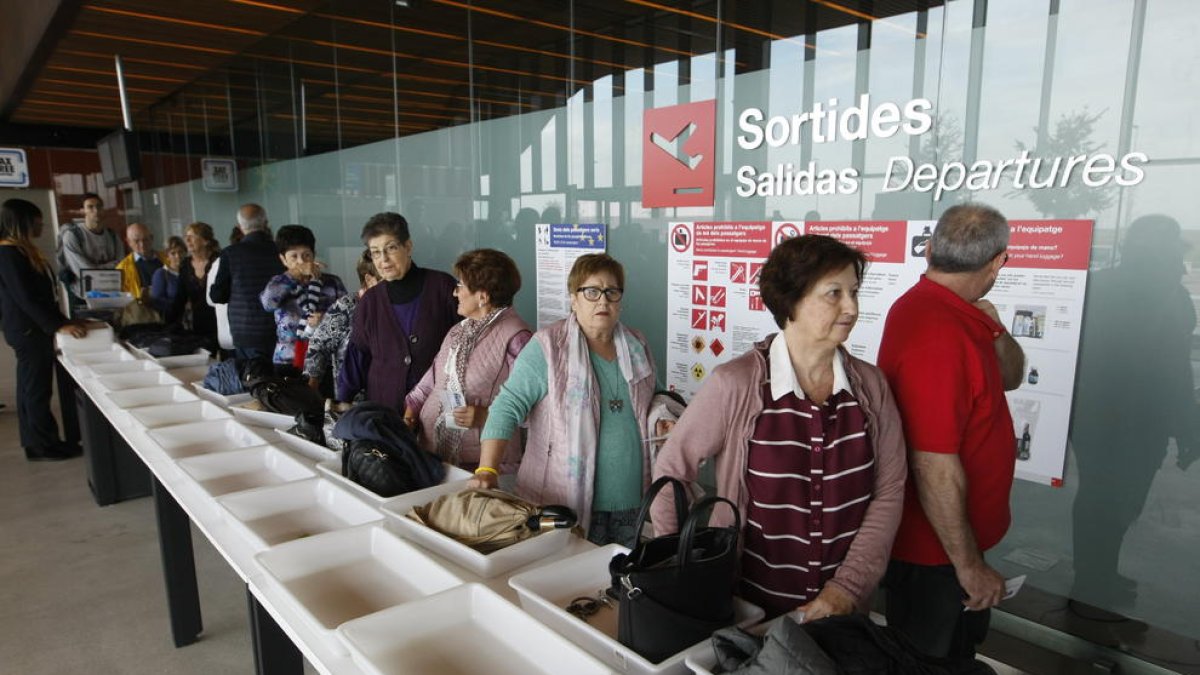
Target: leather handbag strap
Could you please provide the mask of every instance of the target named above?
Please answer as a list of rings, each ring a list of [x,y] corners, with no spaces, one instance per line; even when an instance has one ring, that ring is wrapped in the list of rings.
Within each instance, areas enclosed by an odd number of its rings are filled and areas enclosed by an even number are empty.
[[[727,504],[732,511],[734,516],[732,531],[739,534],[741,530],[740,513],[736,505],[731,501],[723,497],[711,496],[700,500],[693,505],[680,531],[679,546],[677,557],[680,567],[685,567],[691,562],[692,544],[701,516],[708,510],[720,503]]]
[[[677,523],[683,523],[688,516],[688,500],[686,490],[682,482],[672,476],[662,476],[653,483],[644,498],[638,513],[635,532],[640,534],[649,516],[650,509],[659,492],[668,484],[672,485]]]

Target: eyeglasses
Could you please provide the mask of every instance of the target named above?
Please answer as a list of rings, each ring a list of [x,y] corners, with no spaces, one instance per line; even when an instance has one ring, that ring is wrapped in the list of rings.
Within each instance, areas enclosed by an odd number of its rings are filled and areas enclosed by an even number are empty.
[[[598,302],[602,296],[610,302],[615,303],[620,301],[623,296],[623,289],[618,287],[602,288],[591,286],[578,288],[576,292],[582,294],[584,298],[592,302]]]
[[[390,257],[394,256],[405,248],[402,244],[391,243],[380,249],[369,249],[369,254],[372,260],[377,260],[386,256]]]

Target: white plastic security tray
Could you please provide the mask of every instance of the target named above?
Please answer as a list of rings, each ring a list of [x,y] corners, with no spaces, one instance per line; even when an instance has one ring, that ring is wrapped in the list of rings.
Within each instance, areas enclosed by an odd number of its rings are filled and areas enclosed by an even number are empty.
[[[65,357],[74,364],[84,366],[90,366],[100,364],[134,360],[136,357],[118,344],[112,344],[110,349],[98,351],[77,353],[71,352],[66,352]]]
[[[283,443],[299,454],[314,461],[319,462],[340,458],[340,454],[336,451],[290,433],[283,429],[276,429],[276,433]]]
[[[116,344],[115,335],[112,327],[105,323],[98,321],[88,321],[88,331],[85,337],[77,338],[61,333],[56,334],[56,345],[65,353],[77,353],[103,351],[114,349],[124,349]]]
[[[341,474],[341,457],[339,453],[332,458],[316,463],[316,470],[324,477],[354,494],[365,501],[379,507],[383,505],[389,498],[380,496],[371,490],[347,478]],[[442,483],[460,482],[471,478],[471,473],[447,463],[443,463],[447,473]]]
[[[148,357],[166,368],[171,369],[184,367],[205,366],[207,369],[211,355],[207,350],[201,349],[190,354],[186,354],[162,357]]]
[[[607,566],[614,555],[629,550],[621,545],[611,544],[516,575],[509,580],[509,585],[517,591],[521,606],[534,617],[619,672],[637,675],[684,675],[690,671],[684,661],[690,655],[701,656],[712,648],[706,639],[658,663],[652,663],[617,641],[617,610],[615,602],[584,621],[568,613],[565,608],[573,599],[583,596],[593,597],[612,583]],[[748,626],[760,622],[764,615],[763,609],[735,597],[735,618],[738,626]]]
[[[165,371],[164,367],[152,361],[142,360],[126,360],[106,363],[99,363],[86,366],[93,376],[154,371]]]
[[[118,407],[126,410],[148,406],[160,405],[170,403],[179,403],[199,400],[196,395],[179,385],[161,385],[156,386],[118,391],[107,392],[108,398]]]
[[[189,382],[203,379],[207,374],[209,367],[206,363],[199,365],[173,366],[167,366],[169,373],[183,382]]]
[[[565,546],[573,534],[566,529],[548,531],[486,555],[405,516],[413,507],[426,504],[443,495],[457,493],[466,488],[467,480],[460,480],[401,495],[387,501],[380,507],[390,518],[396,532],[402,536],[484,578],[489,578],[505,573],[553,554]]]
[[[233,420],[229,419],[215,422],[195,422],[150,430],[148,434],[164,451],[168,455],[177,459],[194,455],[212,453],[267,444],[265,439]]]
[[[294,540],[326,532],[369,523],[380,523],[384,518],[375,508],[326,481],[313,479],[260,488],[224,496],[217,499],[231,525],[242,530],[259,550]]]
[[[289,454],[273,446],[257,446],[249,448],[208,455],[199,455],[179,460],[176,464],[211,496],[215,497],[236,492],[314,478],[316,474],[312,469]]]
[[[327,533],[282,544],[257,555],[265,580],[280,587],[302,617],[327,640],[329,647],[340,654],[348,653],[345,644],[338,639],[334,630],[343,623],[458,586],[462,581],[416,547],[377,525],[366,525]]]
[[[88,309],[96,310],[99,309],[121,309],[133,302],[134,298],[131,292],[121,292],[115,296],[97,297],[85,297],[84,300]]]
[[[376,675],[436,674],[445,675],[487,673],[491,675],[586,675],[612,672],[608,668],[481,584],[465,584],[437,594],[345,623],[337,630],[356,663],[366,672]]]
[[[230,414],[216,405],[206,401],[196,400],[195,401],[140,407],[129,411],[130,415],[148,429],[195,422],[229,419]]]
[[[180,384],[179,380],[162,370],[154,371],[131,372],[99,376],[95,379],[101,386],[110,391],[117,391],[161,385],[171,385]]]
[[[234,416],[245,422],[277,429],[288,429],[296,424],[295,416],[291,416],[266,410],[259,401],[251,399],[230,405],[230,409]]]
[[[246,401],[251,400],[252,396],[248,393],[243,393],[228,395],[224,395],[206,388],[203,385],[203,377],[200,380],[191,382],[191,387],[198,396],[224,407],[229,407],[235,404]]]

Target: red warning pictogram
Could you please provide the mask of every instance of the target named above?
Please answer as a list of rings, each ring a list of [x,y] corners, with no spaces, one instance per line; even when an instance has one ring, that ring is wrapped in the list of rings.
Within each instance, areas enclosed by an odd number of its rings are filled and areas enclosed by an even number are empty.
[[[747,279],[747,268],[746,263],[730,263],[729,273],[731,283],[745,283]]]
[[[693,329],[702,330],[706,330],[708,327],[708,314],[707,310],[697,309],[692,309],[691,326]]]
[[[725,312],[709,311],[709,329],[716,331],[725,331]]]
[[[670,242],[673,249],[680,253],[684,252],[690,248],[691,242],[691,234],[689,229],[686,224],[678,223],[672,229],[670,237]]]
[[[785,241],[799,236],[800,234],[798,227],[792,223],[783,223],[776,232],[775,239],[775,245],[777,246]]]
[[[709,264],[707,260],[692,260],[692,279],[695,281],[708,281],[708,274]]]
[[[703,285],[694,285],[692,292],[692,302],[696,305],[708,305],[707,294],[708,288]]]
[[[708,304],[713,307],[726,307],[726,291],[725,287],[719,286],[710,286],[708,289]]]
[[[714,339],[709,347],[714,355],[719,357],[725,348],[722,342],[718,339]]]
[[[748,283],[755,284],[759,284],[763,265],[763,263],[749,263],[749,278]]]
[[[749,309],[755,311],[764,311],[765,307],[761,296],[757,292],[753,292],[749,295],[748,302]]]

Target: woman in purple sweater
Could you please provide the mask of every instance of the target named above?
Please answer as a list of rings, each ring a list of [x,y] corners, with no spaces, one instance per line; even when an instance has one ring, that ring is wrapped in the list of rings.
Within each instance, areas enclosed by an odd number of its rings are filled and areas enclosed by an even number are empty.
[[[449,274],[417,267],[412,258],[413,244],[406,219],[398,213],[387,212],[374,215],[364,226],[362,236],[382,281],[362,295],[355,313],[343,368],[338,378],[335,395],[338,401],[352,401],[360,391],[365,391],[367,399],[401,410],[406,396],[429,368],[447,333],[459,320],[454,292],[456,282]]]
[[[522,284],[517,264],[507,255],[494,249],[479,249],[462,254],[454,264],[454,273],[460,280],[457,287],[458,313],[465,320],[450,329],[431,367],[406,398],[405,422],[418,431],[422,447],[450,463],[472,471],[479,465],[480,432],[487,418],[489,407],[505,381],[517,356],[532,336],[532,330],[511,305]],[[516,431],[509,441],[501,462],[503,473],[515,472],[521,458],[520,434]]]

